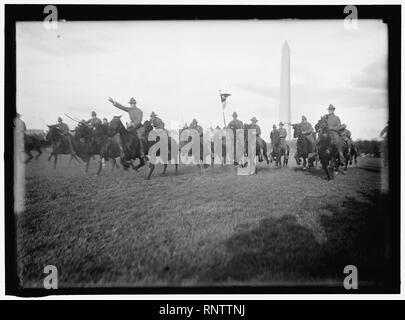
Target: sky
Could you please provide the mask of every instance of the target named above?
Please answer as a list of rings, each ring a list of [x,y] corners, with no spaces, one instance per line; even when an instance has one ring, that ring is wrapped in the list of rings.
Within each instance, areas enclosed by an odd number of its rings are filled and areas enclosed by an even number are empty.
[[[136,99],[146,121],[153,110],[166,123],[166,127],[175,128],[195,118],[205,128],[223,125],[222,107],[218,90],[231,94],[225,111],[226,123],[232,119],[231,115],[235,110],[244,123],[254,116],[259,120],[263,138],[268,140],[272,125],[279,122],[281,50],[285,40],[289,44],[291,55],[291,106],[292,122],[299,122],[303,114],[313,126],[331,103],[336,107],[336,113],[352,133],[352,139],[376,139],[388,120],[387,79],[388,42],[386,25],[379,20],[359,20],[357,29],[346,29],[342,20],[272,20],[234,20],[230,21],[147,21],[59,22],[56,30],[43,28],[43,22],[18,22],[16,28],[17,62],[17,109],[29,129],[46,129],[46,124],[56,123],[58,115],[73,129],[76,123],[65,116],[65,113],[75,118],[88,119],[93,110],[102,118],[110,119],[115,115],[123,115],[124,122],[130,121],[127,114],[111,105],[108,96],[126,106],[131,96]]]

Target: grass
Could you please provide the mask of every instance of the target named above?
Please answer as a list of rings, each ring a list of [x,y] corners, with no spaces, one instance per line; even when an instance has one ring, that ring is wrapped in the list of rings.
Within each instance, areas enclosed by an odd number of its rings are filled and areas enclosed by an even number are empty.
[[[319,168],[305,173],[291,163],[288,168],[279,169],[261,163],[257,176],[237,176],[233,166],[204,169],[201,175],[196,167],[180,166],[178,175],[174,177],[174,168],[169,168],[167,177],[157,176],[161,168],[157,167],[151,181],[144,180],[148,168],[141,169],[139,173],[132,171],[115,170],[111,172],[109,163],[100,176],[94,176],[98,166],[94,160],[88,174],[84,174],[84,166],[73,162],[69,165],[67,156],[59,164],[55,171],[47,160],[47,153],[26,167],[26,209],[17,218],[17,244],[19,276],[24,287],[42,287],[44,266],[51,264],[58,268],[59,287],[106,286],[193,285],[303,283],[314,281],[343,281],[343,267],[348,264],[356,265],[363,280],[378,281],[384,264],[385,237],[381,204],[384,199],[380,192],[380,159],[360,159],[357,167],[350,167],[347,175],[338,175],[334,181],[325,181]]]

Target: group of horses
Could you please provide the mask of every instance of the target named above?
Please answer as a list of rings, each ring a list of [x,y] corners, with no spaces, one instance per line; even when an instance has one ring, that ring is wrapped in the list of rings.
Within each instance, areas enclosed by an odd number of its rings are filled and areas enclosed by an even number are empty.
[[[70,138],[73,154],[67,136],[62,134],[57,125],[50,125],[45,142],[25,134],[25,150],[29,157],[27,162],[33,158],[31,151],[34,150],[38,151],[37,159],[41,153],[41,147],[46,143],[53,147],[48,162],[54,157],[54,168],[56,168],[58,156],[62,154],[71,155],[70,161],[74,159],[79,162],[79,157],[86,165],[84,171],[88,171],[90,160],[99,155],[99,166],[96,174],[101,174],[104,161],[112,160],[112,169],[119,168],[116,158],[120,158],[120,162],[125,170],[131,167],[136,171],[147,163],[141,152],[141,143],[143,143],[144,154],[148,154],[148,150],[160,140],[150,141],[146,138],[153,129],[150,121],[145,121],[143,125],[143,135],[140,139],[137,133],[125,127],[119,116],[115,116],[108,124],[100,124],[93,128],[83,122],[78,123]],[[346,160],[344,164],[345,168],[357,155],[355,147],[349,147],[344,143],[340,146],[331,143],[327,126],[327,120],[324,116],[315,127],[320,136],[316,152],[313,147],[303,135],[299,125],[294,125],[294,138],[297,138],[297,150],[295,154],[296,163],[300,165],[303,159],[303,167],[313,166],[314,161],[320,161],[328,179],[333,178],[333,173],[340,165],[339,150],[343,150],[343,154]],[[256,155],[259,161],[266,160],[267,164],[274,162],[277,167],[287,166],[290,152],[288,144],[279,137],[278,132],[272,135],[273,150],[268,154],[267,149],[267,143],[260,136],[256,137]],[[197,165],[200,170],[206,156],[207,150],[214,154],[214,141],[204,141],[201,136],[199,161]],[[168,160],[171,160],[175,147],[177,152],[182,149],[190,140],[177,143],[177,139],[169,137],[168,146]],[[226,151],[226,144],[225,137],[222,137],[222,151],[223,163],[225,163]],[[155,167],[153,163],[149,161],[149,171],[146,179],[150,179]],[[247,132],[250,127],[247,123],[244,127],[244,133],[245,145],[247,142]],[[162,175],[165,175],[168,165],[164,163]],[[204,143],[210,144],[210,146],[203,148]],[[178,169],[178,164],[175,164],[175,173]],[[138,164],[134,165],[134,160],[139,160]],[[213,166],[213,155],[210,162]],[[187,155],[191,155],[190,149]],[[159,156],[159,150],[156,155]]]

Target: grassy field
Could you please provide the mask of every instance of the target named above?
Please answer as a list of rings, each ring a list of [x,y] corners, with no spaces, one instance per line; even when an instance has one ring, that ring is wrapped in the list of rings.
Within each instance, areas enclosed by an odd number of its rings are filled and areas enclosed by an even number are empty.
[[[311,283],[315,281],[343,281],[343,267],[349,264],[358,266],[360,281],[379,281],[384,263],[385,246],[384,225],[384,197],[381,193],[380,159],[360,158],[357,166],[350,167],[347,175],[337,175],[334,181],[325,181],[320,169],[304,172],[291,162],[288,168],[278,169],[271,165],[260,164],[258,174],[254,176],[237,176],[233,166],[203,169],[201,176],[196,167],[180,166],[178,175],[174,176],[174,168],[168,168],[168,177],[159,177],[159,166],[150,181],[144,180],[148,168],[142,168],[140,172],[117,170],[112,171],[109,162],[100,176],[95,176],[97,164],[93,161],[88,174],[84,174],[84,166],[74,162],[69,164],[67,155],[61,160],[56,170],[46,160],[48,155],[44,154],[39,160],[31,162],[26,168],[26,211],[18,215],[17,228],[17,245],[19,276],[24,287],[41,287],[44,279],[43,269],[45,265],[55,265],[59,272],[59,287],[95,286],[202,285],[266,284]]]

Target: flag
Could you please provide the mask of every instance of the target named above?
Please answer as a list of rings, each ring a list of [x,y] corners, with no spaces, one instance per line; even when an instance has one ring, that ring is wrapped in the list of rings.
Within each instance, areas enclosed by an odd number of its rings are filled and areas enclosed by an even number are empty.
[[[231,94],[225,93],[220,93],[221,102],[222,102],[223,109],[225,109],[227,102],[227,100],[226,102],[227,97],[231,96]]]

